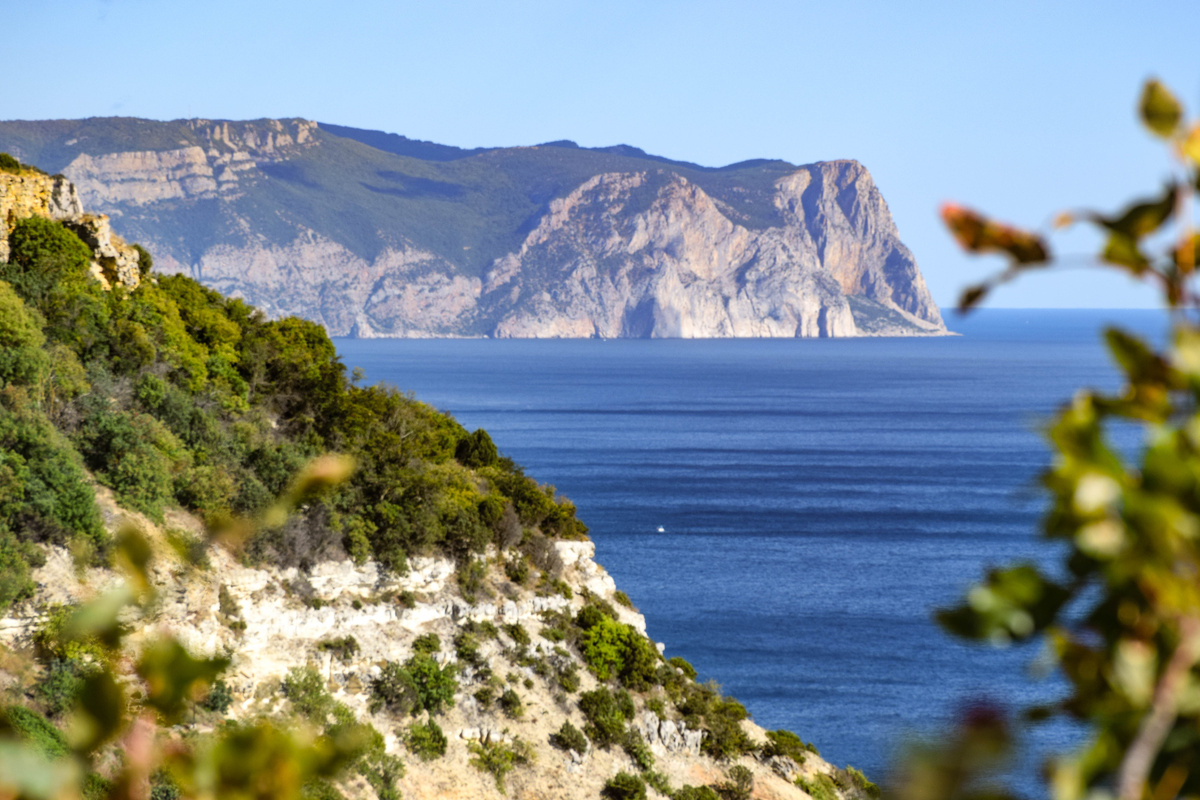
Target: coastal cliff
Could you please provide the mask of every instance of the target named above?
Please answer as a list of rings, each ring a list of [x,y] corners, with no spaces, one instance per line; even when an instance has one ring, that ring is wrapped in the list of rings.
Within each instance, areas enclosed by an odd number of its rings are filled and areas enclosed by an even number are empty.
[[[84,202],[112,216],[115,229],[150,246],[160,271],[185,273],[226,294],[243,297],[275,316],[298,315],[319,322],[333,335],[372,337],[486,336],[507,337],[789,337],[943,334],[945,326],[910,251],[903,245],[882,195],[861,163],[843,160],[799,166],[764,160],[712,169],[656,157],[627,146],[587,149],[564,141],[533,147],[465,150],[298,119],[245,122],[96,119],[77,121],[0,123],[0,148],[59,170],[77,184]]]
[[[113,236],[104,217],[87,215],[71,184],[5,157],[0,162],[0,223],[7,247],[0,263],[0,644],[0,795],[29,796],[18,782],[37,776],[37,796],[46,798],[211,797],[213,779],[253,783],[255,795],[320,800],[426,798],[586,798],[657,795],[678,800],[716,800],[718,793],[762,800],[878,800],[878,789],[855,769],[834,767],[794,733],[761,729],[742,705],[647,635],[646,621],[601,565],[573,504],[500,455],[491,438],[393,388],[357,385],[319,325],[293,318],[273,320],[184,276],[142,275],[144,251]],[[704,205],[679,181],[650,205],[645,220],[671,217],[671,201]],[[345,759],[301,786],[294,775],[333,748]],[[603,177],[593,187],[610,199],[640,188],[639,179]],[[269,766],[236,737],[260,734],[274,743]],[[586,194],[555,207],[564,223],[586,204]],[[563,227],[531,232],[529,254]],[[727,225],[718,233],[735,243],[746,237]],[[170,769],[150,770],[153,757],[170,761]]]

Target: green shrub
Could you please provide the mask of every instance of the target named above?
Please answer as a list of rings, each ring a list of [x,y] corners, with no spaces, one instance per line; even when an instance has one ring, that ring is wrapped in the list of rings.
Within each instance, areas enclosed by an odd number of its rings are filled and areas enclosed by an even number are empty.
[[[78,700],[83,690],[88,670],[81,661],[71,658],[54,658],[47,666],[45,673],[35,686],[33,694],[51,716],[59,716],[73,708]]]
[[[226,714],[233,701],[233,694],[224,679],[218,678],[212,685],[207,695],[200,703],[201,707],[220,714]]]
[[[614,600],[619,604],[630,609],[634,609],[634,605],[628,595],[624,591],[618,590],[614,592]]]
[[[482,655],[478,638],[473,634],[465,630],[459,630],[454,639],[455,651],[458,660],[473,667],[479,667],[483,665],[485,660]]]
[[[810,779],[801,776],[796,779],[796,784],[814,800],[839,800],[838,788],[834,780],[824,773],[818,773]]]
[[[43,716],[35,711],[23,706],[12,705],[3,709],[0,715],[0,729],[7,727],[20,738],[31,744],[48,758],[55,759],[67,756],[70,752],[70,748],[63,734]]]
[[[520,623],[513,623],[502,626],[504,631],[514,642],[517,646],[522,648],[527,647],[532,644],[532,639],[526,629]]]
[[[36,385],[49,369],[49,359],[44,349],[45,337],[41,328],[41,320],[29,309],[11,286],[0,280],[0,388],[10,384],[27,386]]]
[[[728,780],[716,787],[723,800],[750,800],[754,785],[754,776],[748,768],[742,765],[735,765],[729,769],[727,776]]]
[[[345,800],[345,796],[333,785],[325,780],[317,779],[308,782],[301,789],[301,800]]]
[[[845,769],[839,770],[833,776],[834,781],[843,789],[854,789],[872,799],[877,800],[881,794],[880,788],[872,782],[859,770],[848,764]]]
[[[499,699],[499,704],[506,716],[512,719],[519,719],[523,717],[524,713],[524,706],[520,697],[517,692],[511,689],[506,689],[501,695]]]
[[[451,663],[442,668],[429,656],[415,656],[406,663],[406,668],[412,676],[417,689],[421,707],[431,714],[439,714],[443,708],[454,707],[453,696],[458,687],[456,676],[456,665]]]
[[[632,714],[632,709],[626,707],[606,686],[580,695],[579,706],[587,721],[583,730],[596,746],[604,748],[621,741],[624,737],[627,721]],[[631,711],[627,716],[626,710]]]
[[[631,728],[626,731],[622,744],[622,748],[638,768],[644,772],[653,768],[654,764],[654,757],[646,741],[638,730]]]
[[[676,656],[669,659],[667,663],[676,669],[682,671],[687,678],[694,681],[697,677],[697,673],[695,669],[691,664],[681,657]]]
[[[509,580],[514,583],[523,586],[528,583],[530,575],[530,566],[526,557],[522,556],[511,556],[505,560],[505,573]]]
[[[371,700],[369,706],[373,713],[385,708],[392,713],[399,715],[416,714],[421,710],[418,688],[411,674],[400,664],[389,662],[382,668],[380,675],[371,680]]]
[[[414,655],[431,655],[440,651],[441,647],[441,643],[440,639],[436,633],[428,633],[417,637],[413,642],[412,647]]]
[[[673,792],[668,777],[663,773],[652,769],[644,772],[642,776],[646,783],[664,797],[672,798]]]
[[[790,757],[798,766],[804,764],[811,745],[807,745],[796,734],[782,729],[774,731],[767,731],[766,736],[768,741],[760,747],[761,754],[767,758],[778,756]]]
[[[354,636],[346,636],[344,637],[328,639],[321,642],[317,645],[317,649],[322,652],[329,652],[335,655],[344,661],[348,661],[356,654],[360,651],[360,646]]]
[[[102,482],[114,489],[124,504],[141,512],[161,523],[163,508],[175,500],[175,475],[187,468],[190,457],[182,442],[159,420],[149,415],[125,412],[113,408],[105,398],[93,395],[83,407],[84,416],[74,437],[86,462]]]
[[[385,707],[394,714],[416,714],[423,710],[433,715],[439,714],[444,708],[454,706],[453,695],[457,690],[456,665],[452,663],[441,669],[429,654],[419,652],[401,665],[389,661],[383,668],[381,675],[373,680],[371,685],[372,699],[370,705],[372,712]]]
[[[720,800],[719,796],[715,790],[708,786],[694,787],[689,785],[685,785],[671,795],[672,800]]]
[[[605,681],[615,678],[628,687],[642,692],[657,684],[657,669],[661,659],[656,647],[633,627],[619,622],[607,615],[601,615],[599,619],[589,624],[580,637],[580,647],[585,662],[598,680]]]
[[[182,793],[179,786],[167,772],[161,769],[154,772],[150,780],[150,800],[180,800]]]
[[[0,152],[0,171],[8,172],[14,174],[20,174],[21,170],[21,163],[7,152]]]
[[[536,756],[531,746],[516,737],[510,745],[500,742],[470,742],[468,747],[472,755],[470,762],[473,766],[492,775],[501,794],[506,794],[505,778],[516,766],[530,763]]]
[[[82,788],[82,794],[83,800],[106,800],[110,795],[112,787],[111,782],[100,775],[93,772],[88,774],[84,778]]]
[[[568,721],[564,721],[559,730],[550,736],[550,743],[560,749],[573,751],[581,755],[587,752],[588,744],[587,739],[583,733]]]
[[[9,262],[0,264],[0,280],[7,281],[26,303],[38,310],[45,321],[45,331],[50,339],[65,342],[80,355],[104,352],[111,329],[107,301],[98,283],[90,277],[89,266],[92,256],[90,249],[72,232],[61,224],[39,216],[34,216],[16,221],[9,234]]]
[[[447,739],[441,728],[432,719],[428,719],[424,724],[416,723],[409,726],[405,740],[408,750],[425,762],[444,756],[447,748]]]
[[[0,491],[0,505],[10,519],[11,529],[20,532],[20,539],[40,539],[62,544],[74,541],[94,547],[102,545],[106,538],[95,502],[95,496],[75,450],[45,417],[26,407],[11,408],[0,404],[0,481],[5,485]]]
[[[478,703],[484,708],[489,708],[496,698],[498,689],[492,685],[487,685],[476,691],[473,696]]]
[[[487,571],[486,564],[480,559],[471,559],[464,564],[459,565],[456,578],[462,597],[468,602],[473,603],[481,593],[485,593],[485,583]]]
[[[492,466],[498,459],[498,451],[489,434],[482,428],[461,438],[458,442],[455,449],[455,459],[465,466],[475,468]]]
[[[739,723],[749,716],[744,707],[735,700],[726,698],[715,701],[704,718],[704,727],[708,734],[705,738],[702,747],[705,753],[717,759],[731,759],[753,750],[754,745]]]
[[[607,780],[602,791],[602,796],[611,800],[646,800],[647,794],[646,783],[641,777],[624,772],[620,772]]]
[[[324,724],[333,708],[335,701],[326,689],[324,680],[316,669],[310,666],[292,668],[283,682],[282,687],[285,695],[298,713],[317,724]]]
[[[32,579],[31,562],[37,560],[41,554],[34,544],[19,541],[9,529],[0,522],[0,613],[14,602],[32,596],[37,586]],[[4,467],[0,465],[0,483],[4,480]]]

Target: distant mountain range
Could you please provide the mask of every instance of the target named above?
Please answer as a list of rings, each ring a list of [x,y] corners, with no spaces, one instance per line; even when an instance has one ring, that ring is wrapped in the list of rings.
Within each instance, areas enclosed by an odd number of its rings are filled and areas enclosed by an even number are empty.
[[[868,171],[854,160],[796,166],[779,160],[753,160],[715,169],[650,155],[634,147],[582,148],[567,140],[530,147],[461,149],[385,133],[295,119],[246,121],[93,119],[0,122],[0,149],[50,172],[61,172],[75,183],[86,208],[111,215],[113,230],[153,252],[156,270],[186,273],[227,294],[240,295],[275,315],[295,314],[320,322],[334,335],[381,336],[650,337],[922,335],[945,333],[941,316]]]

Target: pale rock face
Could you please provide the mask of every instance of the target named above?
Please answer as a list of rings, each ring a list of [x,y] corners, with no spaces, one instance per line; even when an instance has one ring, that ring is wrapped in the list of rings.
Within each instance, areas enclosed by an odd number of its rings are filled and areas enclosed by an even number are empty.
[[[866,169],[856,161],[832,161],[812,165],[778,181],[776,204],[791,226],[807,230],[825,268],[838,282],[844,294],[869,298],[907,313],[935,326],[943,326],[941,316],[910,251],[902,243],[885,201]]]
[[[155,259],[158,271],[184,273],[229,296],[242,297],[273,316],[297,315],[322,323],[332,335],[354,335],[365,338],[382,337],[455,335],[458,318],[473,311],[480,293],[480,279],[453,274],[443,260],[433,254],[403,245],[387,248],[372,261],[366,261],[334,241],[302,228],[296,238],[284,247],[254,241],[241,246],[219,245],[205,252],[198,263],[190,266],[171,258]]]
[[[93,156],[86,154],[78,155],[62,172],[81,187],[84,201],[91,207],[111,207],[117,205],[142,206],[168,200],[235,197],[243,184],[258,178],[257,162],[282,161],[298,148],[312,145],[316,123],[304,120],[267,120],[264,131],[251,124],[190,120],[187,126],[210,142],[207,148],[195,145],[164,151],[130,151]]]
[[[98,206],[113,203],[145,204],[169,199],[213,197],[217,194],[218,184],[203,149],[195,146],[169,151],[124,152],[97,156],[79,155],[64,170],[64,174],[83,188],[83,196],[89,206]]]
[[[493,335],[503,337],[547,337],[570,336],[677,338],[857,336],[850,308],[835,279],[820,264],[801,232],[784,227],[753,231],[731,222],[705,192],[676,174],[599,174],[564,198],[551,203],[549,212],[517,252],[500,259],[486,278],[487,293],[501,296],[514,306],[498,323]],[[629,215],[627,207],[645,202],[644,192],[654,193],[645,211]],[[555,289],[528,294],[523,287],[535,281],[537,286],[552,283]]]

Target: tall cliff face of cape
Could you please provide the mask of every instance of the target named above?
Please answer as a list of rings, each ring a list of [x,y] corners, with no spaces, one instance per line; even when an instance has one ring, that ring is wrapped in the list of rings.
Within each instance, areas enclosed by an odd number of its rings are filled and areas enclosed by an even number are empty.
[[[384,134],[298,120],[157,122],[112,118],[69,121],[0,123],[0,149],[66,175],[89,207],[109,214],[115,231],[149,246],[160,270],[184,272],[227,294],[241,295],[275,315],[295,314],[323,323],[333,335],[386,336],[609,337],[770,337],[940,334],[945,326],[910,251],[903,245],[881,194],[863,165],[851,160],[796,166],[779,161],[754,161],[715,169],[654,157],[627,146],[585,150],[565,141],[535,147],[465,150]]]

